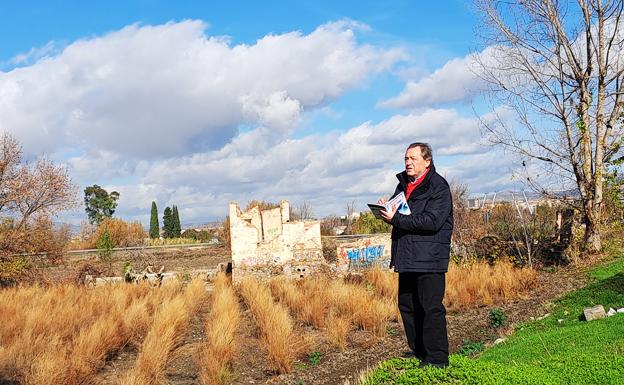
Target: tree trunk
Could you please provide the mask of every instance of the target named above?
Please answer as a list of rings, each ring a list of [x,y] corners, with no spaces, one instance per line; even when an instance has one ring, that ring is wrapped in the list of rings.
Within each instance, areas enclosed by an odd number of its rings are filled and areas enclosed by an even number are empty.
[[[599,205],[595,205],[592,207],[587,209],[588,214],[585,218],[585,232],[583,240],[585,250],[591,253],[595,253],[600,252],[601,248],[602,248],[601,239],[599,228],[600,218],[600,210]]]

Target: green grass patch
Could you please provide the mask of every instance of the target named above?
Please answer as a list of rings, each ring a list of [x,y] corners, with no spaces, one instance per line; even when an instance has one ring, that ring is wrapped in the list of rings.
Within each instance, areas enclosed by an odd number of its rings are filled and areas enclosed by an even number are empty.
[[[451,355],[450,360],[451,365],[445,369],[417,369],[418,360],[392,359],[383,363],[360,383],[365,385],[434,384],[624,384],[624,314],[590,322],[581,321],[582,309],[601,303],[607,309],[624,307],[624,258],[620,256],[588,272],[592,280],[588,285],[568,294],[555,302],[551,310],[551,315],[541,320],[520,324],[505,343],[487,349],[477,358],[473,359],[460,355]]]

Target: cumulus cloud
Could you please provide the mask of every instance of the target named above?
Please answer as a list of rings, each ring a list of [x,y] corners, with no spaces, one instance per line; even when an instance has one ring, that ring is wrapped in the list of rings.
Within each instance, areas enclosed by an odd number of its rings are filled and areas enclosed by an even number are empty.
[[[190,20],[155,26],[132,25],[100,37],[80,40],[68,45],[57,55],[44,57],[32,65],[0,73],[0,128],[15,133],[29,150],[35,152],[52,152],[60,146],[79,146],[86,151],[93,148],[140,159],[176,156],[188,153],[219,149],[238,135],[241,126],[261,126],[276,139],[284,137],[300,122],[302,111],[328,103],[373,74],[387,69],[404,55],[399,49],[382,49],[358,43],[353,30],[358,26],[345,21],[323,25],[308,34],[297,32],[266,36],[251,45],[231,45],[227,38],[206,36],[204,22]]]
[[[394,108],[413,108],[466,100],[483,88],[484,82],[478,75],[478,69],[477,62],[489,62],[497,49],[491,46],[478,53],[473,53],[461,58],[453,58],[442,67],[432,73],[417,80],[408,81],[403,91],[397,96],[379,103],[379,107]]]
[[[146,205],[151,201],[148,194],[157,192],[149,186],[159,186],[158,197],[163,204],[176,204],[182,207],[194,207],[187,218],[218,217],[224,216],[228,201],[234,200],[244,205],[248,199],[264,199],[272,201],[289,198],[294,204],[306,200],[310,202],[318,215],[343,212],[345,204],[354,200],[363,211],[365,204],[393,191],[396,181],[394,174],[403,169],[403,153],[407,144],[416,140],[432,143],[435,158],[447,155],[457,156],[479,154],[488,150],[480,144],[477,119],[461,117],[455,110],[431,109],[418,114],[398,115],[375,124],[368,122],[342,132],[333,132],[296,139],[284,139],[269,147],[264,145],[266,132],[261,128],[244,133],[219,150],[189,155],[151,162],[142,173],[136,186],[116,186],[117,191],[132,197],[119,208],[125,212],[147,215]]]
[[[456,162],[452,165],[442,167],[442,171],[446,176],[449,181],[453,181],[470,186],[470,193],[473,194],[495,192],[510,189],[522,189],[522,185],[521,181],[512,178],[513,172],[518,169],[519,164],[516,158],[510,156],[497,149],[490,147],[487,151],[482,153],[464,157],[460,161]]]
[[[347,203],[356,202],[356,209],[365,209],[365,203],[394,191],[395,173],[402,170],[405,145],[416,140],[432,143],[435,157],[451,156],[478,160],[486,150],[481,144],[478,118],[461,116],[456,110],[430,107],[394,116],[379,122],[365,122],[349,129],[294,138],[293,132],[312,113],[340,117],[329,103],[381,71],[387,71],[405,55],[398,49],[384,49],[358,43],[355,34],[362,26],[347,21],[323,25],[308,34],[293,32],[277,35],[268,35],[251,44],[232,45],[227,38],[206,36],[204,22],[186,21],[156,26],[132,25],[107,35],[73,42],[59,52],[42,57],[33,64],[0,73],[0,129],[14,133],[28,152],[53,154],[67,166],[79,185],[98,184],[121,193],[117,214],[126,219],[138,219],[147,224],[150,202],[155,199],[161,209],[170,204],[179,205],[182,222],[224,217],[230,200],[245,204],[249,199],[309,201],[318,216],[343,212]],[[460,177],[471,178],[483,171],[463,166],[451,170]],[[448,65],[438,71],[456,71],[455,65]],[[488,168],[497,160],[488,158]]]

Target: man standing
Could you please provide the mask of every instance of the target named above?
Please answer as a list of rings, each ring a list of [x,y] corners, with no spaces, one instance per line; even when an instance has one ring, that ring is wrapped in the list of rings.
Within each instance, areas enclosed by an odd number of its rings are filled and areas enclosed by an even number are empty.
[[[397,175],[399,182],[394,195],[404,192],[411,214],[405,215],[398,212],[394,206],[391,211],[381,211],[385,220],[393,226],[392,233],[391,266],[399,275],[398,306],[401,314],[408,344],[414,356],[421,360],[421,366],[447,367],[448,363],[448,342],[446,322],[446,310],[442,302],[445,289],[445,274],[448,269],[451,236],[453,228],[452,198],[449,186],[445,179],[437,173],[433,164],[431,147],[425,143],[411,143],[407,149],[405,155],[405,170]]]

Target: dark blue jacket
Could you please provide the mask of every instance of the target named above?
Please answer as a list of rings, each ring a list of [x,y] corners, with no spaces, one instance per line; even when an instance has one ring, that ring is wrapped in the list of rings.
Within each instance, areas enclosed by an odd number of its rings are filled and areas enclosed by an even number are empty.
[[[390,265],[397,272],[446,272],[448,268],[453,221],[452,199],[449,186],[445,179],[437,173],[432,162],[429,172],[421,184],[414,189],[408,200],[411,215],[404,215],[397,212],[392,219],[392,234],[391,261]],[[399,183],[393,196],[407,189],[408,178],[407,173],[403,171],[397,175]]]

